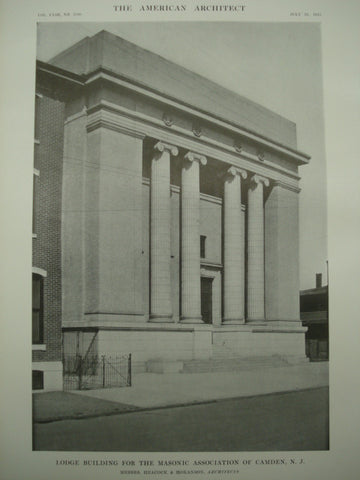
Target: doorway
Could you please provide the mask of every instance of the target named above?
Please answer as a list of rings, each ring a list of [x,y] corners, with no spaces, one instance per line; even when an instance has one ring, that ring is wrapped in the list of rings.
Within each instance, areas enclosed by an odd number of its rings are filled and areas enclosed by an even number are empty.
[[[201,312],[202,318],[204,323],[208,324],[212,324],[212,286],[213,278],[205,277],[201,277]]]

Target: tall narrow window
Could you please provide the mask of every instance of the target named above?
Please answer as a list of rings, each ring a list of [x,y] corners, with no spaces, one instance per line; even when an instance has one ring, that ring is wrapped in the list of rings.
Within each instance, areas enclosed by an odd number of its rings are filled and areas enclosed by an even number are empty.
[[[43,278],[37,274],[33,274],[32,279],[32,344],[42,344],[44,340],[43,329]]]
[[[39,178],[40,172],[36,169],[34,167],[33,172],[33,201],[32,222],[32,231],[33,237],[36,237],[37,230],[36,228],[37,212],[38,192],[38,188]]]
[[[39,138],[40,126],[40,102],[43,96],[39,93],[36,93],[35,98],[35,113],[34,132],[34,136],[35,142],[38,142]]]
[[[206,236],[201,235],[200,238],[200,256],[201,258],[205,258],[206,256]]]

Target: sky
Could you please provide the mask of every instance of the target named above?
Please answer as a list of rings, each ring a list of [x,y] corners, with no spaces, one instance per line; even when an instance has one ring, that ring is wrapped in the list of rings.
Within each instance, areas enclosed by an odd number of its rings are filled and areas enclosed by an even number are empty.
[[[323,273],[323,284],[327,284],[327,228],[326,183],[321,48],[321,28],[319,23],[270,23],[234,22],[143,22],[139,23],[125,22],[99,23],[45,23],[38,23],[38,34],[37,55],[40,60],[47,61],[56,54],[85,37],[105,29],[142,47],[152,51],[270,109],[296,123],[298,149],[312,156],[309,165],[300,167],[300,241],[300,289],[315,287],[315,273]]]

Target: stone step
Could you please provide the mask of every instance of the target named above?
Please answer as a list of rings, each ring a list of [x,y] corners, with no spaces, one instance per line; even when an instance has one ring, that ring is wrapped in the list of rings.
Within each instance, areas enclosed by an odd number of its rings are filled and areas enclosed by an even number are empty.
[[[271,356],[273,357],[247,357],[223,358],[214,358],[206,360],[196,360],[184,361],[183,366],[182,373],[194,373],[217,372],[236,371],[249,370],[263,368],[272,368],[292,365],[292,363],[281,357]]]
[[[172,361],[159,359],[146,362],[132,362],[132,373],[135,374],[148,372],[151,373],[198,373],[221,372],[230,372],[255,370],[288,366],[300,364],[308,361],[307,357],[283,357],[276,355],[271,356],[241,357],[236,356],[223,358],[200,359],[192,360]]]
[[[132,374],[145,373],[146,371],[146,366],[145,362],[141,362],[133,361],[132,364]]]

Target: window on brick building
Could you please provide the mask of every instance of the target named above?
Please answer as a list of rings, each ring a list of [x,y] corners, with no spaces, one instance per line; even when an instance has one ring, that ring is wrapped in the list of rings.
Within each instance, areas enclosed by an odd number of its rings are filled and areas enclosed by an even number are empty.
[[[205,258],[206,256],[206,236],[201,235],[200,238],[200,258]]]
[[[32,344],[42,344],[44,340],[43,327],[43,276],[33,273],[32,278]]]
[[[32,230],[33,236],[37,237],[36,236],[37,230],[36,226],[37,214],[38,191],[39,176],[40,174],[38,170],[34,168],[33,171],[33,201],[32,222]]]

